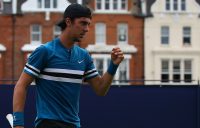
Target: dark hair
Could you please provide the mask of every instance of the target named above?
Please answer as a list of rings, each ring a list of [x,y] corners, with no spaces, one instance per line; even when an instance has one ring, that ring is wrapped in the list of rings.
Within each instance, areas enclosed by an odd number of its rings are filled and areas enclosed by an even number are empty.
[[[60,29],[63,31],[67,26],[65,22],[66,18],[71,18],[69,19],[73,22],[75,18],[86,17],[91,19],[92,17],[91,11],[88,7],[75,3],[70,5],[65,9],[64,13],[63,18],[59,23],[58,21],[57,25],[62,28]]]

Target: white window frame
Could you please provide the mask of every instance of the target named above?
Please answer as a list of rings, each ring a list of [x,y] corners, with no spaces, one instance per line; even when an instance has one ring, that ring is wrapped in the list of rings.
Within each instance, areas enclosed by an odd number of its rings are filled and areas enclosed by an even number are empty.
[[[53,36],[54,38],[59,36],[61,33],[61,28],[59,26],[55,25],[54,24],[53,31]]]
[[[128,44],[128,24],[126,23],[120,23],[118,24],[117,25],[117,38],[118,44]],[[120,32],[120,31],[122,28],[125,29],[126,33],[125,34],[125,38],[126,40],[125,41],[121,41],[119,40]]]
[[[32,24],[30,28],[31,33],[30,31],[31,35],[30,36],[31,38],[31,42],[30,40],[31,44],[36,45],[41,44],[42,40],[42,29],[41,25],[38,24]],[[35,41],[37,40],[33,40],[33,36],[34,34],[39,35],[39,40]],[[33,31],[33,29],[34,25],[38,25],[36,26],[39,27],[39,31]]]
[[[106,24],[101,22],[97,23],[95,25],[95,43],[98,44],[106,44]]]
[[[109,65],[108,63],[108,59],[109,60],[111,59],[109,54],[103,54],[105,55],[99,54],[92,54],[92,59],[93,57],[95,68],[96,66],[96,59],[103,59],[103,72],[104,74],[107,70]],[[126,67],[127,75],[126,73],[127,77],[127,80],[131,79],[130,78],[130,66],[129,62],[130,64],[131,55],[125,54],[124,57],[126,61]],[[121,81],[123,82],[118,81],[119,77],[119,73],[120,65],[119,65],[118,69],[115,75],[114,80],[112,84],[115,85],[129,85],[129,83],[125,82]]]
[[[45,1],[47,0],[37,0],[37,5],[38,3],[37,7],[40,9],[48,9],[46,10],[50,9],[54,9],[58,8],[58,0],[56,0],[56,7],[53,6],[55,6],[54,3],[55,0],[49,0],[50,2],[50,7],[49,8],[45,7]],[[38,2],[41,1],[41,3]],[[41,4],[41,5],[40,6],[40,4]]]
[[[170,34],[170,30],[169,26],[161,26],[161,45],[169,45],[169,44],[170,36],[169,38]],[[167,38],[168,42],[167,40],[167,43],[163,43],[163,41],[164,39],[162,38]],[[167,33],[164,33],[165,30],[163,29],[167,29]]]
[[[98,12],[110,12],[115,13],[124,12],[128,12],[128,0],[125,0],[125,4],[124,2],[125,6],[124,10],[122,7],[122,0],[117,0],[117,9],[114,9],[113,3],[114,5],[114,0],[108,0],[110,1],[104,0],[95,0],[95,11]],[[109,2],[109,9],[106,9],[105,6],[106,5],[106,1]],[[100,4],[101,6],[102,7],[98,9],[97,6],[97,4]]]

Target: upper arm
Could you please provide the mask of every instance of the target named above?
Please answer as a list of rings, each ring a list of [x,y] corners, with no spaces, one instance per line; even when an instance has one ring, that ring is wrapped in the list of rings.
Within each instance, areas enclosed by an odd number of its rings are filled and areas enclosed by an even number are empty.
[[[27,86],[31,84],[32,81],[33,83],[34,77],[24,72],[23,71],[16,85],[16,87],[27,88]]]
[[[34,77],[38,77],[41,71],[45,67],[47,60],[47,51],[45,47],[46,46],[41,46],[39,47],[32,53],[28,59],[28,60],[24,68],[24,72]]]

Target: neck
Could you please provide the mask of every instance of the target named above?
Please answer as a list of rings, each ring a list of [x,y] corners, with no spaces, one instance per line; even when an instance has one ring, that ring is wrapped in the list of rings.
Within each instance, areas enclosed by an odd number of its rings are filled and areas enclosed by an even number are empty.
[[[64,34],[64,32],[62,32],[62,33],[59,37],[61,41],[61,43],[65,46],[63,47],[69,48],[73,47],[74,43],[75,43],[73,39],[73,38],[70,37],[69,34]]]

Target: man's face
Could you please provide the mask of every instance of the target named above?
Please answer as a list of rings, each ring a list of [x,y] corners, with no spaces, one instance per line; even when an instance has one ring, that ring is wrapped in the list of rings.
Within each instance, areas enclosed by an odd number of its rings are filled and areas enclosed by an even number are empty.
[[[82,38],[85,37],[86,34],[89,30],[89,26],[91,23],[91,19],[89,18],[83,17],[79,17],[81,18],[75,18],[73,22],[72,23],[71,27],[70,28],[71,30],[70,31],[72,35],[73,38],[77,41],[81,41]]]

